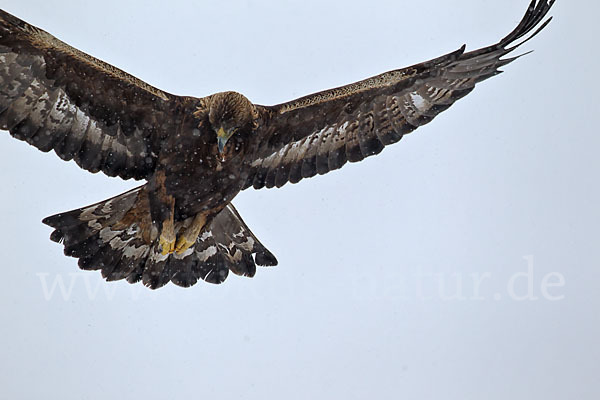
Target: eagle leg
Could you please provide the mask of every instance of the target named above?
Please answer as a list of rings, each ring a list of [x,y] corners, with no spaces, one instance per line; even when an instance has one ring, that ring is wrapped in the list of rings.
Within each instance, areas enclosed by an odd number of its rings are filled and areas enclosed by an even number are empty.
[[[159,244],[161,247],[161,254],[165,255],[173,253],[175,249],[176,238],[174,226],[174,198],[171,206],[171,210],[167,219],[162,222],[162,227],[160,236],[159,240]]]
[[[181,232],[178,236],[177,241],[175,247],[175,251],[178,255],[183,253],[196,243],[196,241],[200,233],[205,226],[207,221],[207,216],[203,213],[198,213],[194,218],[192,223]]]
[[[175,202],[175,198],[167,192],[166,184],[166,177],[164,171],[158,171],[153,178],[149,180],[148,190],[150,203],[150,210],[153,223],[158,225],[160,233],[159,240],[160,251],[162,255],[172,254],[175,250],[176,236],[174,220]]]

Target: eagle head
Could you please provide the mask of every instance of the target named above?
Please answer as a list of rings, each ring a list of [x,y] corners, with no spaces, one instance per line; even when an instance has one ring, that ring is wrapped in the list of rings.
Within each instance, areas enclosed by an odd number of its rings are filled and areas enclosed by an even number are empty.
[[[239,93],[230,91],[213,94],[207,104],[208,120],[212,129],[216,133],[219,152],[223,156],[225,146],[228,141],[234,134],[243,138],[256,128],[257,112],[255,106],[244,96]]]

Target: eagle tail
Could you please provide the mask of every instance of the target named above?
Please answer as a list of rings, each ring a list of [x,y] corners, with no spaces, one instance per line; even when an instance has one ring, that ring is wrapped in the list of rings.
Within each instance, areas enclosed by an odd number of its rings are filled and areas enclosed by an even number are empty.
[[[55,229],[49,239],[63,244],[65,255],[77,258],[79,267],[84,270],[100,270],[104,279],[111,281],[125,279],[130,283],[141,282],[152,289],[162,287],[170,281],[180,286],[189,287],[201,279],[211,283],[222,283],[231,271],[238,275],[253,277],[256,271],[256,265],[267,266],[278,265],[275,256],[264,247],[243,221],[233,205],[229,204],[213,220],[210,226],[199,236],[194,245],[182,253],[162,254],[155,232],[148,237],[143,228],[145,222],[130,216],[139,214],[129,212],[139,204],[138,197],[145,195],[140,187],[96,204],[45,218],[43,222]],[[175,223],[176,232],[191,223],[192,218]]]

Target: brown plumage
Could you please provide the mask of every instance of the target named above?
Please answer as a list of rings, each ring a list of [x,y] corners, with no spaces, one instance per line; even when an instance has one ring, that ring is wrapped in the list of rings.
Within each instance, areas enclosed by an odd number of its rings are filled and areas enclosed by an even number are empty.
[[[177,96],[161,91],[120,70],[79,51],[4,11],[0,11],[0,128],[44,151],[54,150],[61,159],[72,160],[88,171],[147,181],[143,186],[97,204],[46,218],[43,222],[55,228],[50,239],[64,243],[66,255],[77,257],[82,269],[99,269],[107,280],[127,279],[156,289],[171,281],[182,286],[190,286],[200,279],[215,283],[222,282],[230,272],[253,277],[257,265],[276,265],[276,259],[252,234],[230,202],[244,188],[278,187],[340,168],[347,162],[355,162],[382,151],[384,147],[401,139],[403,135],[428,122],[472,90],[476,84],[501,72],[497,69],[516,58],[502,58],[538,33],[550,21],[542,22],[555,1],[533,0],[518,27],[496,45],[466,53],[464,47],[436,59],[274,106],[257,106],[237,92],[224,92],[201,98]]]

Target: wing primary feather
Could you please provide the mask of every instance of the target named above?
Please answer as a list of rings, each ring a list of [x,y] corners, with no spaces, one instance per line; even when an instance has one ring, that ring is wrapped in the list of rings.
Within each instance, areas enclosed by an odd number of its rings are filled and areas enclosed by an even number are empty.
[[[39,28],[35,27],[0,9],[0,123],[5,110],[10,110],[10,120],[8,124],[0,124],[0,128],[9,130],[13,136],[22,139],[44,151],[54,150],[60,158],[66,160],[75,159],[78,165],[93,172],[103,171],[110,176],[117,175],[125,179],[132,177],[139,179],[146,178],[154,172],[157,157],[166,138],[179,127],[183,118],[201,99],[171,95],[151,86],[115,67],[73,48]],[[42,93],[34,107],[20,99],[23,93],[38,92],[38,85]],[[120,151],[118,161],[113,157],[123,145],[131,151]],[[83,121],[84,127],[70,121],[74,114],[75,121]],[[56,107],[49,116],[50,106]],[[104,139],[112,135],[116,140]],[[141,153],[145,153],[145,157],[137,157]],[[107,148],[112,144],[117,148]]]
[[[244,187],[282,186],[287,180],[292,183],[339,168],[347,162],[356,162],[382,151],[384,146],[399,141],[402,136],[429,122],[455,102],[472,91],[476,84],[500,73],[500,68],[522,56],[502,58],[507,54],[534,37],[550,23],[551,17],[543,21],[555,0],[532,0],[519,24],[506,36],[494,45],[468,52],[465,45],[450,53],[404,69],[391,71],[348,85],[305,96],[293,101],[270,107],[261,107],[266,127],[255,136],[261,143],[251,162],[254,169]],[[293,148],[296,157],[280,156]],[[328,132],[328,127],[336,127],[333,133]]]

